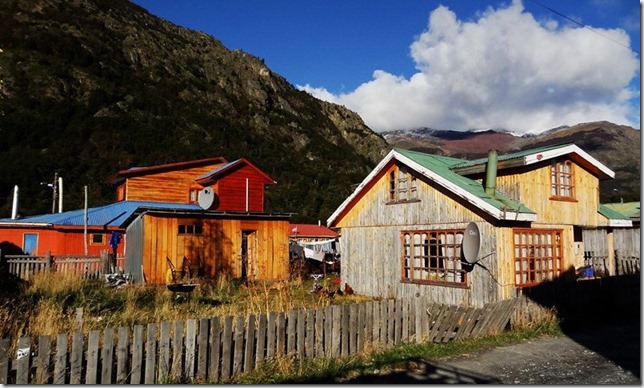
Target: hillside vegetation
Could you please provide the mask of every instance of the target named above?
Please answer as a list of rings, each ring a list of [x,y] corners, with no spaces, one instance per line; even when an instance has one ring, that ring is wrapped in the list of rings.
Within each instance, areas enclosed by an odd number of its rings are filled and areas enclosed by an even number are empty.
[[[63,177],[65,210],[83,208],[85,184],[89,186],[89,206],[96,206],[114,201],[114,190],[104,182],[107,177],[118,170],[216,156],[232,161],[244,156],[279,183],[268,188],[268,211],[293,212],[295,221],[316,221],[329,215],[348,194],[350,185],[360,181],[388,150],[384,139],[370,130],[357,114],[339,106],[320,101],[290,85],[284,78],[270,70],[261,59],[239,50],[230,51],[213,37],[173,25],[124,0],[3,0],[0,10],[0,53],[1,105],[0,138],[0,217],[10,216],[12,187],[18,184],[20,191],[20,215],[51,212],[52,193],[43,183],[51,182],[56,172]]]

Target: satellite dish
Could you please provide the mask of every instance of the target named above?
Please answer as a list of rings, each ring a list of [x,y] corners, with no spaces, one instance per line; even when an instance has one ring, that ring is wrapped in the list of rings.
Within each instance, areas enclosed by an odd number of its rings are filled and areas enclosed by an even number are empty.
[[[216,197],[214,192],[212,188],[207,187],[202,190],[198,192],[198,203],[201,208],[205,210],[211,210],[217,206],[215,206],[216,202]]]
[[[479,230],[475,222],[470,222],[466,227],[463,238],[462,243],[462,256],[467,263],[474,264],[478,261],[478,257],[480,246],[480,235]]]

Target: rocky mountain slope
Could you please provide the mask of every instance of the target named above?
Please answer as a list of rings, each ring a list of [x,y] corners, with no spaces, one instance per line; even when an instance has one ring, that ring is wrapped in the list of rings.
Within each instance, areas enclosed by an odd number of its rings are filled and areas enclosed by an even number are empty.
[[[19,185],[21,195],[20,210],[21,215],[47,212],[51,207],[51,192],[40,182],[51,182],[56,171],[65,180],[65,209],[82,208],[84,199],[83,185],[88,185],[90,207],[113,201],[113,189],[104,183],[105,178],[121,169],[216,156],[221,156],[231,161],[244,156],[277,181],[268,191],[268,211],[295,212],[294,220],[315,222],[328,216],[347,195],[350,184],[360,180],[385,154],[388,147],[383,138],[369,129],[358,115],[340,106],[320,101],[294,87],[266,66],[261,59],[239,50],[230,51],[213,37],[177,26],[156,17],[137,5],[124,0],[3,0],[0,9],[0,137],[0,216],[10,216],[12,186]]]
[[[615,172],[615,179],[600,182],[600,197],[602,202],[640,201],[641,146],[641,134],[639,130],[628,126],[617,125],[609,122],[590,122],[567,127],[555,128],[537,135],[516,136],[509,133],[496,131],[468,132],[439,131],[425,128],[407,131],[391,131],[382,134],[391,146],[448,156],[470,159],[484,157],[490,149],[496,149],[500,154],[554,144],[574,143]]]

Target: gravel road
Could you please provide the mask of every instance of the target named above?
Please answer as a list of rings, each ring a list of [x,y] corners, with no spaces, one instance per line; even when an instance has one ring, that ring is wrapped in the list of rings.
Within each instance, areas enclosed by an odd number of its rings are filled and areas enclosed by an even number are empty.
[[[568,333],[561,337],[545,337],[516,344],[470,354],[461,355],[439,361],[425,360],[411,364],[407,369],[384,374],[356,377],[349,380],[335,381],[337,383],[406,384],[573,384],[616,384],[641,385],[641,364],[640,325],[638,321],[632,323],[589,328]]]

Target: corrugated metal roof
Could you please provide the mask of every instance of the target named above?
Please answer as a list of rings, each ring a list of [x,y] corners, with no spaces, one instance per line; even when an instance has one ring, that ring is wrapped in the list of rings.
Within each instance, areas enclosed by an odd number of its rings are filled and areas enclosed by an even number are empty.
[[[574,143],[568,143],[564,144],[561,144],[546,146],[505,154],[497,155],[497,161],[504,161],[523,158],[527,156],[541,153],[555,149],[557,149],[569,146]],[[474,166],[483,164],[487,164],[488,157],[484,157],[479,159],[471,160],[463,160],[462,164],[453,167],[459,168]]]
[[[339,237],[339,234],[327,227],[319,225],[313,224],[290,224],[289,237],[316,237],[331,238],[335,238]]]
[[[600,208],[608,209],[610,211],[614,211],[621,215],[627,219],[632,219],[634,218],[639,219],[640,213],[640,202],[627,202],[621,203],[610,203],[602,204]],[[608,218],[613,218],[612,216]]]
[[[198,205],[193,204],[166,203],[145,201],[121,201],[100,207],[88,208],[88,220],[87,224],[91,226],[116,227],[121,227],[124,221],[140,207],[160,209],[197,210],[201,209]],[[80,209],[66,212],[39,215],[16,219],[5,218],[0,220],[0,224],[22,224],[48,224],[56,226],[84,226],[84,209]]]

